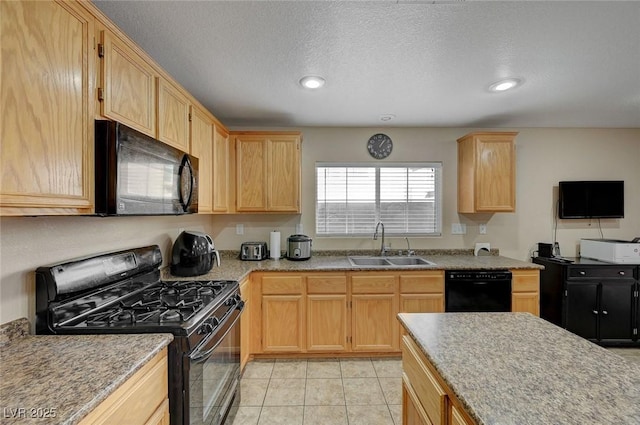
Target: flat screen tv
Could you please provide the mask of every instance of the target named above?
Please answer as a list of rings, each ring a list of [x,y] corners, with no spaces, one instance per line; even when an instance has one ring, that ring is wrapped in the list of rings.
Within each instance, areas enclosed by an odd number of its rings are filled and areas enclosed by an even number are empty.
[[[559,183],[559,200],[558,215],[560,219],[587,218],[624,218],[624,181],[563,181]]]

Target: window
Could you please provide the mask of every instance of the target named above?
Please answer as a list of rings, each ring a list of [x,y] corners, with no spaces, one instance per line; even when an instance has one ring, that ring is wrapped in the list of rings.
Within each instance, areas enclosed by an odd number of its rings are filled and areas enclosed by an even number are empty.
[[[326,236],[369,235],[373,234],[377,221],[383,221],[387,235],[403,235],[437,236],[441,235],[441,189],[442,163],[397,163],[381,165],[371,164],[316,163],[316,234]]]

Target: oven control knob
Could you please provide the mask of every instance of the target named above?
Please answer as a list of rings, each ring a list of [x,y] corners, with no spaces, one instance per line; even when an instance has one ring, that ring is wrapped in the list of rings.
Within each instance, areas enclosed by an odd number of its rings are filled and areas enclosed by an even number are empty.
[[[207,319],[201,326],[199,330],[200,335],[201,334],[208,334],[214,331],[214,329],[219,323],[218,319],[214,317],[214,318]]]

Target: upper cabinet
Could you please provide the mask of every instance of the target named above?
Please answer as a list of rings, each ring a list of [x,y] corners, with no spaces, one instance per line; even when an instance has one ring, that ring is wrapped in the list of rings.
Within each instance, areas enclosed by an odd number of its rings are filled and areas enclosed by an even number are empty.
[[[230,142],[229,133],[221,126],[217,124],[214,127],[213,156],[213,213],[227,213],[231,212],[230,199],[230,184],[231,180],[230,171]]]
[[[198,157],[198,213],[209,213],[213,212],[213,190],[212,186],[213,180],[213,122],[208,113],[194,106],[191,107],[190,139],[190,150],[192,155]],[[189,149],[182,149],[188,151]]]
[[[157,87],[158,101],[157,110],[158,124],[157,133],[157,139],[178,149],[185,152],[189,152],[189,141],[190,127],[189,123],[190,105],[189,99],[183,91],[179,89],[165,78],[159,77]],[[209,147],[211,147],[211,137],[209,140]]]
[[[94,132],[93,97],[94,48],[93,43],[94,17],[78,3],[68,2],[2,1],[0,5],[0,61],[2,65],[0,76],[0,115],[2,122],[0,133],[0,211],[1,215],[80,214],[93,212],[93,167],[94,157],[93,136]]]
[[[514,142],[517,132],[474,132],[466,135],[458,140],[458,213],[467,213],[515,212],[515,149]]]
[[[236,167],[236,211],[241,212],[285,212],[300,213],[300,190],[301,156],[300,152],[301,136],[299,132],[271,133],[247,132],[233,133],[236,159],[235,163]]]
[[[133,48],[131,44],[124,41],[108,30],[102,30],[100,34],[100,42],[98,49],[101,66],[101,77],[98,96],[101,106],[100,115],[122,123],[152,137],[157,137],[156,108],[156,80],[157,74],[153,67]]]

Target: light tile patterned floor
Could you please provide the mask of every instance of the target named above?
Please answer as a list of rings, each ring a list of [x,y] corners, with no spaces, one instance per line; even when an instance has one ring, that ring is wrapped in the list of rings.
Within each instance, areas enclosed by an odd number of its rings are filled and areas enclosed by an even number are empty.
[[[233,425],[355,425],[359,424],[374,425],[401,425],[401,382],[402,368],[400,358],[362,358],[356,359],[263,360],[259,360],[248,363],[241,381],[241,403]]]
[[[357,359],[262,360],[248,362],[241,382],[241,404],[233,425],[401,425],[401,360],[397,358],[363,358]],[[640,348],[611,348],[613,352],[632,362],[640,364]]]

